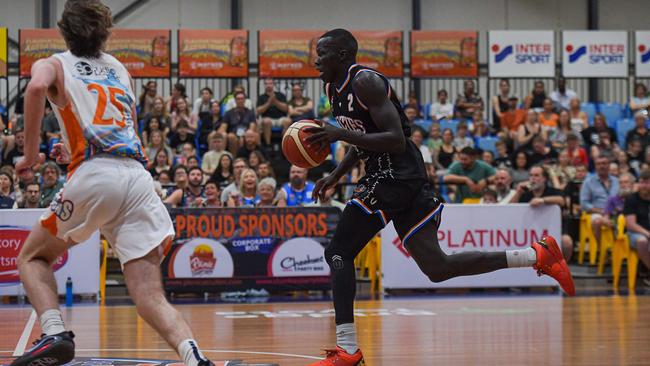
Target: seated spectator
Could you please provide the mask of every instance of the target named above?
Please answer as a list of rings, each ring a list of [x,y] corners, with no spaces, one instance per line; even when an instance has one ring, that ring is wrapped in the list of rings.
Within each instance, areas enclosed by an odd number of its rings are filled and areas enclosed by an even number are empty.
[[[572,130],[571,126],[571,122],[569,112],[567,109],[561,109],[558,115],[558,126],[549,133],[549,137],[552,147],[558,151],[566,148],[566,142],[568,134],[574,132],[580,139],[581,135],[576,131]]]
[[[555,113],[553,102],[550,98],[546,98],[543,103],[543,110],[539,113],[539,117],[541,125],[551,130],[555,130],[558,125],[558,121],[559,117],[557,113]]]
[[[261,163],[266,162],[266,159],[261,150],[255,150],[250,152],[248,159],[248,163],[249,167],[257,172],[258,168]]]
[[[332,112],[331,106],[326,94],[324,93],[320,96],[318,105],[317,110],[318,119],[326,121],[333,121],[334,119]]]
[[[40,174],[42,182],[41,193],[39,204],[40,207],[48,207],[55,196],[63,187],[63,183],[60,179],[61,175],[61,171],[58,165],[54,162],[48,161],[42,166]]]
[[[495,166],[494,161],[494,154],[493,152],[489,150],[484,150],[486,151],[483,151],[481,156],[481,160],[487,164],[494,167]]]
[[[292,97],[288,104],[289,104],[288,116],[291,118],[292,122],[296,122],[303,119],[312,120],[316,118],[314,112],[314,107],[313,103],[311,99],[303,95],[303,89],[300,83],[294,83],[292,86]],[[283,126],[283,135],[288,126]]]
[[[278,198],[276,194],[276,190],[277,184],[274,178],[267,177],[260,180],[258,184],[258,198],[255,205],[259,207],[286,207],[286,203],[284,199]]]
[[[173,184],[171,177],[171,173],[170,170],[164,170],[166,171],[161,171],[158,175],[156,180],[163,186],[169,185]],[[164,197],[162,198],[166,197],[166,192],[164,192]]]
[[[216,168],[213,172],[209,180],[213,181],[219,184],[219,188],[223,189],[230,184],[234,180],[233,167],[233,157],[228,153],[226,154],[222,154],[219,160],[219,162]]]
[[[201,207],[202,204],[206,197],[205,192],[202,185],[203,181],[203,171],[198,167],[189,168],[188,175],[187,186],[184,188],[176,190],[164,200],[164,202],[170,204],[174,207],[182,207],[186,208],[191,207]]]
[[[152,131],[149,141],[145,150],[146,155],[150,159],[155,158],[158,150],[163,149],[166,151],[169,158],[169,164],[171,164],[171,159],[173,155],[173,151],[166,143],[164,139],[161,131]]]
[[[600,243],[601,237],[601,229],[603,225],[611,226],[611,222],[606,221],[603,216],[605,205],[608,199],[613,196],[618,195],[619,191],[619,182],[616,177],[612,177],[609,173],[609,159],[605,157],[599,157],[595,162],[595,169],[596,173],[587,177],[583,183],[580,190],[580,204],[583,211],[587,212],[590,216],[592,226],[592,230],[598,243]]]
[[[448,92],[444,89],[442,89],[437,92],[437,102],[433,103],[430,109],[430,117],[432,121],[439,121],[443,119],[452,119],[454,112],[454,105],[449,102],[448,97]]]
[[[191,117],[193,121],[197,121],[206,115],[210,115],[212,102],[215,101],[213,92],[211,88],[207,87],[203,87],[200,92],[200,97],[194,100],[192,107]]]
[[[525,98],[524,104],[524,108],[528,110],[532,109],[539,113],[543,110],[543,103],[547,96],[544,83],[539,80],[534,83],[534,87],[530,94]]]
[[[567,187],[568,183],[574,179],[576,171],[576,168],[571,164],[571,160],[568,152],[566,149],[561,151],[558,157],[557,163],[552,165],[548,170],[553,187],[560,190],[564,190]]]
[[[581,110],[581,104],[580,99],[576,97],[570,100],[569,107],[569,111],[571,123],[571,127],[573,131],[580,132],[589,127],[587,114]]]
[[[174,186],[169,189],[165,195],[167,197],[177,190],[183,190],[187,187],[188,183],[188,170],[186,166],[182,165],[177,165],[172,168],[172,174]]]
[[[610,142],[614,142],[617,141],[617,137],[616,133],[614,129],[607,126],[606,121],[604,115],[600,113],[596,113],[593,126],[591,126],[585,129],[581,133],[587,149],[591,149],[592,145],[597,145],[599,142],[599,135],[601,132],[605,132],[609,134]]]
[[[642,83],[636,83],[635,85],[634,94],[631,98],[629,104],[631,110],[634,115],[639,111],[648,110],[650,103],[650,99],[648,96],[648,91],[646,86]]]
[[[642,149],[644,149],[648,146],[650,146],[650,133],[646,127],[646,124],[648,120],[648,113],[645,109],[640,111],[639,111],[634,114],[635,126],[632,130],[628,131],[626,138],[626,146],[629,145],[630,141],[634,139],[641,141]]]
[[[282,186],[279,193],[279,199],[285,199],[287,207],[303,206],[308,203],[312,202],[312,194],[314,187],[314,183],[307,180],[308,173],[307,169],[292,165],[289,174],[289,182]]]
[[[181,154],[183,146],[187,144],[194,146],[195,138],[195,134],[191,133],[191,129],[187,125],[185,121],[179,123],[178,127],[175,132],[171,134],[170,141],[170,146],[176,154]]]
[[[531,109],[529,109],[527,113],[527,117],[525,123],[519,126],[517,135],[517,139],[518,149],[523,151],[530,152],[532,149],[532,143],[534,138],[540,136],[544,142],[548,139],[546,130],[540,125],[538,118],[538,113]]]
[[[576,167],[581,165],[588,166],[588,157],[585,149],[580,146],[579,143],[580,140],[577,134],[572,132],[567,135],[567,151],[569,155],[572,165]]]
[[[436,168],[444,170],[448,169],[452,163],[456,160],[458,151],[454,144],[454,135],[450,128],[446,128],[442,134],[442,140],[443,142],[434,155]]]
[[[147,121],[144,127],[142,134],[142,143],[146,146],[150,145],[150,140],[151,136],[154,131],[160,132],[164,141],[167,137],[167,133],[169,129],[162,126],[158,117],[150,117]]]
[[[577,93],[574,91],[566,87],[566,78],[560,77],[557,81],[557,89],[551,93],[550,98],[556,106],[556,109],[569,109],[571,100],[577,97]]]
[[[649,245],[650,233],[650,217],[648,214],[650,211],[650,170],[645,169],[641,173],[638,185],[638,192],[632,194],[625,199],[623,212],[625,216],[627,232],[631,248],[636,248],[639,258],[646,268],[650,268],[650,249]]]
[[[435,177],[435,171],[433,165],[432,154],[430,150],[429,150],[427,146],[423,145],[423,137],[422,133],[420,129],[413,130],[410,138],[419,150],[423,158],[427,173],[429,177]]]
[[[21,129],[17,129],[14,134],[14,145],[12,149],[5,149],[1,165],[9,165],[14,166],[18,161],[24,154],[24,141],[25,143],[24,135],[24,131]]]
[[[480,203],[483,204],[496,204],[497,202],[497,195],[495,191],[491,189],[487,188],[486,188],[483,193]]]
[[[231,183],[222,190],[221,197],[222,204],[226,205],[231,195],[237,195],[241,192],[239,190],[242,173],[245,169],[248,169],[247,163],[246,159],[242,158],[236,158],[232,163],[233,168],[232,171],[232,176]]]
[[[57,119],[55,114],[51,109],[46,107],[46,113],[42,121],[42,131],[44,135],[44,142],[49,145],[52,141],[54,139],[60,140],[62,136],[61,135],[60,127]],[[1,129],[4,130],[3,123],[0,121],[0,125]],[[2,149],[0,146],[0,152]],[[0,119],[2,118],[0,115]]]
[[[257,168],[257,173],[259,178],[262,179],[269,177],[275,179],[275,173],[271,164],[269,161],[262,161]]]
[[[161,172],[167,171],[171,168],[170,163],[170,158],[167,152],[164,148],[160,148],[155,155],[154,160],[149,162],[151,165],[148,170],[154,179],[158,177]]]
[[[591,156],[592,160],[596,160],[600,156],[605,156],[612,161],[615,159],[616,153],[620,150],[616,144],[610,140],[610,134],[606,131],[602,131],[598,133],[598,143],[591,146]]]
[[[223,107],[223,114],[230,110],[236,107],[236,102],[234,96],[236,93],[241,92],[246,93],[244,86],[240,84],[234,85],[232,91],[229,93],[222,99],[221,104]],[[244,104],[246,108],[253,110],[253,105],[252,101],[248,98],[246,98],[245,104]]]
[[[512,161],[512,157],[509,155],[507,146],[505,142],[500,138],[495,144],[497,154],[494,160],[494,166],[498,168],[510,168],[513,166]]]
[[[637,176],[636,171],[633,170],[630,166],[628,162],[628,158],[626,152],[622,150],[619,149],[616,153],[616,161],[619,167],[619,171],[621,175],[624,174],[628,173],[632,175],[636,178]]]
[[[202,160],[202,169],[206,175],[211,175],[215,170],[219,164],[222,155],[231,153],[225,150],[225,145],[226,147],[224,136],[222,133],[216,131],[212,131],[208,137],[208,142],[209,150],[203,155]]]
[[[474,80],[466,80],[464,83],[464,90],[463,94],[459,94],[456,101],[455,108],[456,118],[464,120],[472,118],[473,113],[477,110],[484,110],[484,104],[482,99],[479,94],[475,92]]]
[[[214,208],[223,207],[220,198],[220,187],[218,183],[209,179],[205,184],[204,189],[205,193],[205,197],[202,201],[199,207],[206,208]]]
[[[605,219],[606,221],[610,221],[612,225],[616,225],[616,219],[618,215],[623,213],[625,199],[634,193],[635,191],[634,187],[636,179],[632,174],[627,173],[619,175],[619,185],[620,187],[618,195],[612,196],[608,199],[604,209]]]
[[[18,204],[18,208],[42,208],[39,204],[40,198],[40,186],[36,181],[27,185],[25,189],[25,193],[22,202]]]
[[[546,146],[545,141],[541,136],[536,136],[532,142],[532,150],[529,155],[528,162],[531,166],[536,165],[545,165],[552,164],[557,162],[558,155],[556,151],[551,148]]]
[[[421,130],[421,127],[417,126],[415,123],[417,119],[417,110],[414,108],[409,106],[404,109],[404,113],[407,119],[407,122],[409,126],[410,126],[412,130],[417,130],[415,129]]]
[[[259,134],[252,130],[247,130],[244,135],[243,141],[243,145],[239,148],[237,152],[236,157],[240,157],[248,160],[249,157],[252,152],[257,151],[261,154],[265,161],[267,160],[267,156],[261,149],[259,141]]]
[[[510,108],[510,105],[509,101],[511,97],[510,90],[510,84],[508,79],[499,79],[499,94],[492,97],[493,125],[496,131],[501,130],[502,126],[501,121],[505,114]]]
[[[185,142],[187,143],[183,143],[180,149],[180,153],[176,155],[174,160],[175,164],[179,164],[187,166],[189,170],[188,159],[191,157],[196,156],[196,150],[194,144],[190,142]]]
[[[289,111],[289,109],[286,96],[282,93],[275,90],[275,85],[273,79],[267,77],[264,81],[265,90],[263,94],[259,95],[257,102],[256,114],[261,118],[263,141],[269,146],[271,142],[271,134],[273,126],[282,126],[284,131],[291,123],[291,119],[286,116]]]
[[[613,161],[611,162],[610,163],[609,170],[611,175],[618,178],[620,173],[618,163]]]
[[[228,149],[232,154],[236,154],[241,142],[240,139],[243,139],[244,135],[247,130],[257,131],[256,119],[253,111],[245,107],[245,102],[246,96],[243,92],[239,92],[235,95],[236,107],[226,113],[223,119],[224,123],[218,132],[225,134],[227,134],[228,144]]]
[[[641,141],[638,139],[633,139],[628,143],[627,152],[626,150],[627,160],[629,165],[634,171],[636,176],[640,176],[641,166],[644,161],[643,149]]]
[[[443,144],[440,125],[437,123],[432,123],[430,127],[429,133],[427,138],[424,142],[424,145],[429,148],[429,150],[433,152],[437,150]]]
[[[8,172],[4,171],[0,171],[0,209],[9,209],[18,208],[17,203],[15,199],[14,188],[14,180],[12,176]]]
[[[152,112],[155,98],[158,96],[157,91],[157,82],[152,80],[146,83],[139,98],[139,110],[138,121],[148,114]]]
[[[227,207],[254,207],[256,202],[259,198],[257,195],[257,191],[258,177],[254,170],[247,168],[242,171],[238,190],[231,192],[227,202]]]
[[[501,124],[501,130],[504,137],[507,137],[511,140],[515,140],[520,126],[526,121],[527,115],[527,110],[518,108],[518,98],[513,96],[509,98],[509,105],[507,110],[502,113],[502,117],[500,118]]]
[[[209,114],[204,113],[201,119],[201,124],[199,134],[199,144],[204,146],[208,144],[208,138],[211,133],[219,129],[223,123],[221,115],[221,106],[218,101],[213,101],[211,105],[211,109]],[[225,147],[225,141],[224,144]]]
[[[154,100],[153,108],[151,112],[145,115],[142,121],[144,123],[143,130],[143,134],[146,130],[150,135],[150,131],[155,129],[149,126],[152,118],[156,118],[158,122],[158,129],[163,130],[163,136],[166,138],[170,128],[171,124],[171,119],[167,111],[164,100],[162,96],[156,96]],[[145,140],[144,135],[143,136],[143,140]]]
[[[194,167],[200,167],[200,163],[198,157],[194,155],[190,155],[192,156],[187,157],[186,162],[188,169],[190,169]]]
[[[454,163],[450,166],[448,174],[444,176],[444,183],[449,184],[455,184],[459,185],[456,192],[455,203],[462,203],[465,198],[480,198],[483,191],[487,186],[489,180],[491,180],[495,173],[495,169],[481,161],[477,161],[477,151],[470,147],[464,147],[459,154],[459,161]]]
[[[466,147],[474,148],[474,140],[469,136],[467,123],[463,122],[460,122],[457,127],[457,134],[454,140],[454,145],[459,151]]]
[[[517,185],[520,183],[529,179],[529,173],[528,168],[529,166],[528,161],[528,157],[525,152],[521,151],[516,153],[514,158],[512,176],[513,184]]]
[[[170,97],[166,100],[166,106],[167,112],[171,114],[177,111],[177,104],[178,98],[183,98],[186,104],[188,103],[187,99],[186,88],[184,84],[180,83],[176,83],[172,88]]]
[[[541,166],[537,165],[530,168],[530,176],[529,181],[518,183],[515,195],[511,199],[510,203],[528,203],[533,207],[544,205],[557,205],[562,209],[565,205],[565,200],[563,192],[549,186],[549,173]],[[570,236],[563,233],[561,237],[561,247],[565,260],[569,261],[573,252],[573,241]]]
[[[495,203],[502,204],[509,204],[511,199],[515,195],[515,191],[512,187],[512,178],[508,169],[498,169],[495,174],[494,178],[494,182],[496,198]]]
[[[197,128],[196,120],[192,120],[186,99],[181,97],[177,99],[176,106],[176,111],[172,112],[171,119],[171,134],[177,133],[178,128],[182,126],[190,130],[187,132],[194,134]]]
[[[408,107],[414,108],[416,112],[416,118],[421,119],[425,118],[424,117],[422,112],[423,110],[422,105],[420,104],[418,100],[417,94],[414,90],[410,90],[408,94],[408,99],[407,103],[403,105],[404,110]]]
[[[491,132],[490,127],[486,121],[484,120],[482,111],[476,111],[473,115],[473,129],[472,134],[475,139],[482,137],[486,137],[491,136]]]

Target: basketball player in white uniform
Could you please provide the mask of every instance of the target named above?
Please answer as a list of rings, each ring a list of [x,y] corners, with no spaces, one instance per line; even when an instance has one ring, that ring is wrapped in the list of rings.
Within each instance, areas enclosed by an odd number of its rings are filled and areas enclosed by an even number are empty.
[[[97,229],[107,238],[121,262],[127,286],[139,314],[173,347],[188,366],[209,366],[213,364],[200,353],[189,327],[178,311],[167,302],[162,287],[160,264],[165,246],[174,236],[172,222],[162,202],[155,194],[151,175],[142,167],[147,160],[137,134],[135,98],[129,73],[119,61],[102,51],[112,25],[111,10],[98,0],[68,0],[58,25],[70,51],[37,61],[32,68],[32,76],[25,93],[25,156],[16,166],[16,170],[30,169],[38,160],[38,139],[46,97],[50,102],[56,114],[70,160],[66,185],[57,195],[50,208],[33,228],[18,258],[20,277],[31,303],[38,314],[44,336],[30,349],[11,364],[16,366],[63,365],[74,358],[74,334],[66,330],[58,305],[57,288],[51,264],[72,246],[85,240]]]

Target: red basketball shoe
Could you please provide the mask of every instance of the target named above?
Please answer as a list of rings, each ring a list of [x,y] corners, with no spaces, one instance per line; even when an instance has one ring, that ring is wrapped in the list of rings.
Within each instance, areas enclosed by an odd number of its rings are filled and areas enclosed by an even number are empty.
[[[551,236],[545,236],[539,241],[532,244],[532,248],[536,251],[537,261],[532,267],[538,271],[538,275],[546,274],[555,279],[569,296],[575,296],[575,289],[572,277],[569,268],[555,239]]]
[[[362,355],[361,350],[357,350],[357,352],[351,355],[341,348],[337,346],[336,349],[325,349],[326,357],[325,359],[309,365],[310,366],[365,366],[365,362]]]

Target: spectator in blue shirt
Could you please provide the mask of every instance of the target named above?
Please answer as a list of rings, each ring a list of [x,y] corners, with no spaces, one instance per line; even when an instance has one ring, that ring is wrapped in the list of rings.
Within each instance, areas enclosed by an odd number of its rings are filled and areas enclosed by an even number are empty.
[[[604,156],[596,158],[595,165],[596,174],[591,175],[586,178],[581,187],[580,194],[580,203],[582,210],[590,214],[593,233],[598,243],[600,243],[601,229],[603,225],[612,226],[611,221],[605,219],[604,214],[605,207],[609,198],[619,194],[620,187],[618,179],[609,173],[610,159]]]
[[[289,183],[284,184],[281,190],[279,199],[286,199],[286,207],[298,206],[302,206],[313,202],[312,198],[311,198],[315,183],[307,181],[308,169],[307,169],[292,165],[290,169],[289,178]]]

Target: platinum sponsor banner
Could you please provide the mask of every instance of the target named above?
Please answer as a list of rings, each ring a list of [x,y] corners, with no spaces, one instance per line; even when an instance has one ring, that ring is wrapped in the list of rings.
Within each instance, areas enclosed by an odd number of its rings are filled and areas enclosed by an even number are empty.
[[[20,209],[18,210],[0,210],[0,295],[11,296],[24,294],[24,290],[20,283],[16,264],[18,255],[33,226],[39,219],[45,209]],[[95,294],[99,292],[99,269],[100,265],[99,232],[95,232],[87,241],[76,245],[61,256],[53,266],[59,294],[65,294],[67,277],[70,277],[73,283],[73,294]]]
[[[438,240],[445,253],[450,254],[467,251],[498,251],[527,248],[534,241],[539,239],[547,233],[560,240],[561,232],[561,214],[559,206],[544,206],[534,208],[526,204],[506,205],[462,205],[446,204],[442,214],[442,223],[437,233]],[[558,286],[552,278],[546,276],[538,277],[535,271],[531,268],[504,269],[480,275],[458,277],[439,283],[433,283],[422,273],[411,256],[403,246],[392,224],[389,224],[382,232],[382,254],[383,284],[384,288],[457,288],[492,287]]]
[[[488,35],[489,43],[489,77],[554,77],[555,69],[555,54],[554,31],[490,31]]]
[[[628,77],[628,33],[624,31],[562,31],[562,68],[564,77]]]
[[[635,71],[637,77],[650,77],[650,31],[636,31],[635,34]]]

